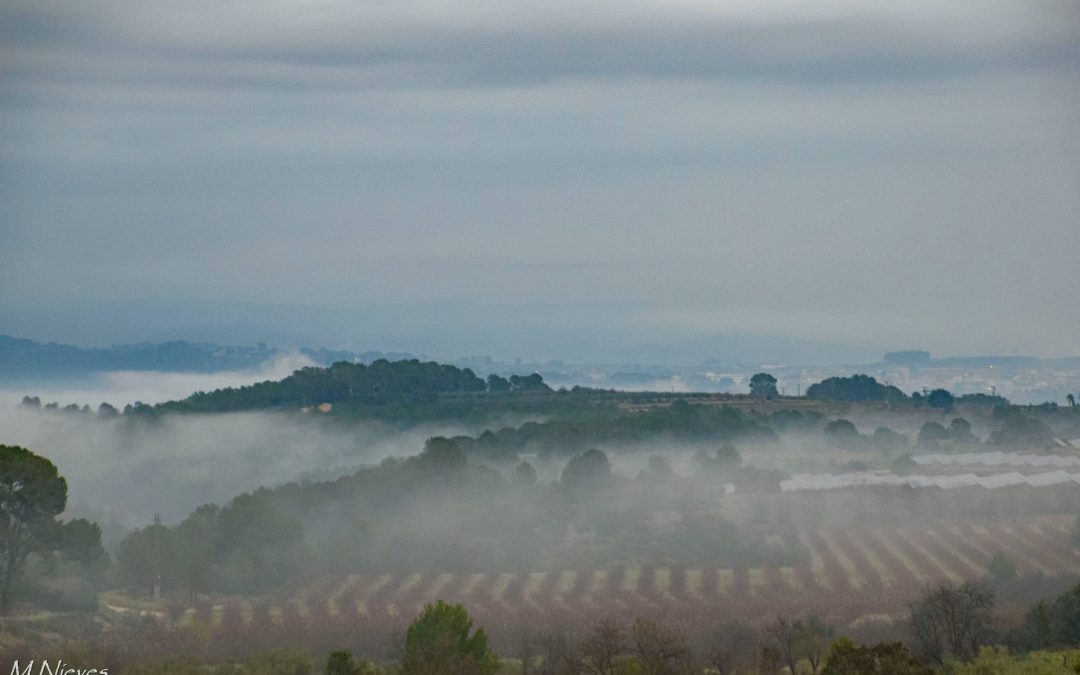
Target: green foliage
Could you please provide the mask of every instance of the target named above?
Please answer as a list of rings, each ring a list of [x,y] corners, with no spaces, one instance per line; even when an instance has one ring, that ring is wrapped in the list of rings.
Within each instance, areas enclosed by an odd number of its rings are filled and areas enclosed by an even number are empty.
[[[1050,652],[1043,651],[1017,656],[1011,655],[1006,648],[986,646],[981,649],[976,657],[968,663],[949,662],[943,671],[948,675],[1074,675],[1080,672],[1080,651]]]
[[[493,432],[487,431],[475,438],[460,436],[448,439],[467,455],[494,461],[516,462],[519,453],[536,452],[542,456],[575,454],[598,445],[612,445],[627,446],[648,441],[662,435],[685,441],[712,440],[731,443],[746,440],[770,441],[777,437],[774,432],[746,416],[735,408],[692,405],[681,399],[666,407],[658,407],[634,414],[614,414],[593,410],[588,416],[573,421],[561,418],[542,422],[529,422],[517,427],[506,427]]]
[[[999,426],[991,433],[991,441],[998,444],[1025,447],[1040,447],[1048,445],[1052,440],[1054,435],[1049,426],[1041,420],[1024,415],[1018,407],[1012,406],[994,408],[993,417]]]
[[[1049,613],[1051,633],[1055,645],[1075,645],[1080,644],[1080,582],[1065,593],[1054,600],[1050,607]]]
[[[325,675],[376,675],[377,670],[370,662],[364,661],[358,664],[354,662],[353,657],[351,652],[347,650],[333,652],[329,657],[325,671]]]
[[[499,666],[498,659],[488,646],[486,635],[482,627],[472,632],[472,622],[462,604],[449,604],[440,600],[434,605],[427,605],[421,614],[409,627],[406,634],[401,672],[404,675],[494,675]]]
[[[908,439],[903,435],[887,427],[880,426],[875,429],[872,436],[875,447],[880,451],[886,454],[907,448],[908,444]]]
[[[825,426],[823,434],[826,444],[835,448],[849,450],[858,449],[862,440],[861,436],[853,423],[845,419],[837,419],[831,421]]]
[[[948,428],[949,437],[954,443],[961,444],[969,444],[977,441],[971,431],[971,424],[965,418],[953,418]]]
[[[1000,406],[1009,406],[1009,401],[1005,397],[980,393],[974,393],[972,394],[965,394],[955,398],[955,404],[958,406],[968,406],[975,407],[992,408]]]
[[[433,402],[442,394],[486,391],[487,385],[470,370],[431,362],[423,363],[416,359],[392,362],[381,359],[367,365],[340,361],[327,368],[306,367],[279,381],[268,381],[238,388],[227,388],[208,393],[199,392],[183,400],[156,405],[153,412],[223,412],[260,409],[310,407],[324,403],[381,406],[396,404],[413,405]],[[538,388],[531,376],[525,380],[527,387]]]
[[[930,407],[945,410],[951,410],[954,404],[955,400],[954,396],[948,390],[939,388],[930,391],[926,398],[926,404]]]
[[[942,424],[932,421],[928,421],[923,424],[918,434],[918,441],[920,445],[929,446],[933,446],[945,441],[949,441],[951,437],[949,431]]]
[[[631,630],[630,637],[638,667],[643,675],[688,675],[694,671],[692,653],[686,638],[681,634],[645,619],[637,618]]]
[[[817,400],[902,402],[907,398],[903,392],[895,387],[878,383],[874,377],[860,374],[847,377],[832,377],[810,386],[805,393],[807,398]]]
[[[302,569],[308,555],[304,542],[304,532],[301,523],[278,508],[273,493],[265,488],[252,493],[240,495],[224,508],[208,505],[199,508],[177,527],[152,526],[133,532],[121,542],[118,559],[121,578],[129,585],[148,590],[152,586],[155,555],[159,561],[163,588],[167,590],[182,590],[193,596],[200,592],[255,592],[276,587]]]
[[[612,477],[611,465],[605,453],[596,449],[591,449],[575,456],[567,463],[563,470],[560,481],[563,485],[572,489],[594,489],[608,484]]]
[[[543,382],[542,376],[536,373],[527,376],[511,375],[509,379],[510,391],[534,392],[551,392],[550,387]]]
[[[752,398],[769,399],[777,398],[779,394],[776,386],[777,382],[776,378],[770,374],[766,373],[758,373],[753,375],[750,381],[750,394]]]
[[[0,445],[0,584],[0,616],[8,612],[14,581],[27,557],[32,553],[46,555],[56,551],[65,552],[75,559],[86,564],[101,555],[100,529],[84,520],[62,525],[56,518],[65,508],[67,500],[67,483],[51,461],[19,446]]]
[[[841,637],[833,643],[825,659],[822,675],[933,675],[933,670],[909,652],[906,646],[898,642],[884,642],[865,646],[857,645],[847,638]]]

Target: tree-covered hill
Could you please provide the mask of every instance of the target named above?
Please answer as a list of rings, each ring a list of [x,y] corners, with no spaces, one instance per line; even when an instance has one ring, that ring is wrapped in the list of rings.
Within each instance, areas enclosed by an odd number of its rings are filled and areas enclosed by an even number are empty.
[[[338,362],[327,368],[306,367],[279,381],[267,381],[247,386],[221,389],[211,392],[198,392],[183,400],[165,403],[154,408],[161,412],[228,412],[259,409],[298,408],[345,402],[373,405],[404,404],[413,405],[433,402],[441,394],[460,392],[486,392],[487,384],[470,370],[416,360],[396,361],[378,360],[369,365],[345,362]]]

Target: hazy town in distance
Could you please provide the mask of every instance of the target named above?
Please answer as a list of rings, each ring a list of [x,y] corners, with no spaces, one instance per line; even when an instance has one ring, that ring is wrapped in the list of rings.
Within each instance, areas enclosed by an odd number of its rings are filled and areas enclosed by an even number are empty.
[[[0,675],[1063,675],[1080,673],[1080,9],[1075,0],[928,3],[764,0],[560,3],[285,0],[217,3],[0,1],[0,590]]]

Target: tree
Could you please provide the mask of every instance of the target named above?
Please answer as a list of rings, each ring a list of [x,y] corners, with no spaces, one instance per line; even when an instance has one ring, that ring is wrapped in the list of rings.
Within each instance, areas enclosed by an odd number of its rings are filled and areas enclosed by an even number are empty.
[[[806,392],[806,397],[816,400],[861,401],[887,401],[891,403],[902,402],[907,398],[903,392],[894,386],[878,383],[875,378],[864,374],[857,374],[850,377],[832,377],[811,385]]]
[[[351,652],[347,650],[334,651],[329,657],[325,671],[326,675],[376,675],[376,668],[369,662],[363,661],[358,664],[354,662],[353,657]]]
[[[735,447],[729,444],[725,444],[716,450],[716,463],[723,467],[738,467],[742,462],[742,456]]]
[[[899,642],[883,642],[868,646],[859,646],[847,638],[841,637],[834,642],[825,660],[822,675],[933,675],[933,670],[910,653],[905,645]]]
[[[954,443],[972,443],[977,440],[971,431],[971,424],[966,419],[957,417],[951,420],[948,430],[949,436]]]
[[[824,437],[827,445],[840,449],[855,449],[858,445],[861,438],[859,433],[853,423],[845,419],[837,419],[829,422],[824,429]]]
[[[692,672],[692,657],[690,649],[684,636],[647,620],[638,618],[635,622],[632,631],[632,643],[643,675],[679,675]]]
[[[646,475],[653,480],[661,482],[668,481],[676,477],[670,461],[665,457],[661,455],[653,455],[648,458]]]
[[[933,389],[927,396],[926,402],[929,407],[945,410],[951,410],[955,402],[954,397],[947,389]]]
[[[943,582],[938,588],[929,591],[922,597],[910,605],[909,623],[916,642],[926,657],[943,666],[948,655],[965,661],[973,658],[979,647],[989,639],[992,626],[992,614],[995,603],[993,592],[983,583],[969,581],[955,587]]]
[[[574,456],[566,465],[561,475],[561,483],[565,486],[573,488],[588,488],[600,486],[610,481],[612,474],[611,466],[606,454],[597,449],[590,449],[582,453]]]
[[[511,390],[511,384],[507,379],[493,373],[487,377],[487,387],[489,392],[506,392]]]
[[[816,616],[811,616],[804,622],[799,623],[798,646],[799,652],[802,657],[806,658],[810,665],[812,674],[817,672],[823,658],[829,647],[834,630],[833,626],[828,625]]]
[[[593,625],[581,645],[582,665],[586,673],[593,675],[617,675],[618,659],[626,651],[626,638],[624,629],[609,617],[599,621]]]
[[[756,630],[748,624],[740,622],[726,622],[718,627],[703,650],[708,666],[721,675],[732,675],[737,672],[745,672],[751,669],[757,652],[759,639]]]
[[[950,436],[949,432],[944,426],[937,422],[929,421],[922,425],[918,434],[918,444],[930,446],[936,445],[940,442],[949,440]]]
[[[1043,619],[1046,625],[1044,632],[1054,645],[1071,646],[1080,643],[1080,582],[1059,596],[1051,603],[1043,608],[1046,615]]]
[[[1077,401],[1075,395],[1071,393],[1066,395],[1066,400],[1070,408],[1077,407]]]
[[[401,672],[405,675],[494,675],[499,667],[498,657],[489,649],[486,634],[482,627],[472,632],[472,621],[462,604],[449,604],[440,600],[435,604],[426,606],[421,614],[409,627],[406,634]]]
[[[766,625],[764,629],[764,634],[772,649],[789,669],[791,673],[796,673],[799,656],[798,648],[801,629],[799,622],[790,620],[778,616],[775,620]]]
[[[539,636],[537,643],[540,650],[540,675],[579,675],[581,668],[581,659],[578,651],[570,636],[566,624],[553,620],[549,628]]]
[[[0,568],[2,587],[0,591],[0,615],[6,615],[9,610],[10,596],[14,582],[26,558],[32,553],[46,554],[58,550],[63,552],[65,544],[76,558],[92,559],[100,547],[100,530],[85,521],[75,521],[64,527],[56,518],[65,509],[67,498],[67,483],[52,462],[22,447],[0,445]]]
[[[221,545],[218,523],[219,508],[212,504],[199,507],[186,518],[172,533],[175,540],[173,564],[176,566],[177,582],[186,589],[191,600],[195,600],[198,593],[210,590],[211,582],[211,569],[216,559],[218,550]]]
[[[1041,420],[1026,416],[1015,406],[995,408],[992,415],[994,419],[1000,426],[991,433],[991,441],[998,444],[1033,447],[1049,445],[1052,441],[1054,434],[1050,427]]]
[[[542,376],[536,372],[527,376],[511,375],[509,379],[510,389],[513,391],[532,391],[547,392],[552,390],[543,380]]]
[[[753,375],[750,381],[750,394],[752,398],[767,399],[777,398],[779,394],[776,386],[777,382],[776,378],[770,374],[766,373],[758,373]]]

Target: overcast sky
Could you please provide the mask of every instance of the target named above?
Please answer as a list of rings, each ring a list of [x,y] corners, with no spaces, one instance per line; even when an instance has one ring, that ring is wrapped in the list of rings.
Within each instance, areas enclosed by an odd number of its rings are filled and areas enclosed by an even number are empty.
[[[0,15],[0,332],[83,344],[174,337],[299,340],[362,349],[406,349],[452,357],[467,353],[563,359],[721,358],[741,349],[766,359],[854,359],[905,346],[947,354],[1080,355],[1080,2],[967,2],[553,1],[114,1],[2,0]]]

